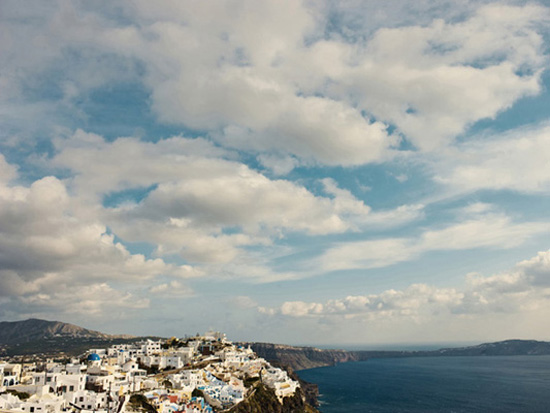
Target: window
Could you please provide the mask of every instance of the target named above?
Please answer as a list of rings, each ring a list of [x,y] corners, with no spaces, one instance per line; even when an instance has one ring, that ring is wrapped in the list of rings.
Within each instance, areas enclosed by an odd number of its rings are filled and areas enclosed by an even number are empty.
[[[72,385],[69,387],[69,391],[74,391],[74,385]]]
[[[30,407],[30,412],[33,413],[34,413],[34,407]]]

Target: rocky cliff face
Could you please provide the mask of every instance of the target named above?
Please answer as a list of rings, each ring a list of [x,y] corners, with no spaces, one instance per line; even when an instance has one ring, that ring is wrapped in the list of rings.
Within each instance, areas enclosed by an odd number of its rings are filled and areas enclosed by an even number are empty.
[[[260,385],[253,390],[253,394],[244,401],[229,410],[229,413],[263,413],[267,412],[272,413],[320,413],[307,402],[304,395],[299,388],[293,397],[285,397],[282,405],[278,400],[273,390],[264,385]]]
[[[323,350],[312,347],[296,347],[277,344],[265,343],[250,343],[251,347],[258,356],[262,357],[269,361],[276,361],[285,366],[289,366],[294,370],[300,370],[333,365],[337,363],[352,361],[357,361],[362,359],[357,352],[349,352],[345,350]]]
[[[266,343],[249,343],[252,349],[260,356],[272,362],[278,362],[284,366],[288,366],[295,370],[300,370],[333,365],[337,363],[352,361],[361,361],[373,358],[427,357],[452,356],[483,356],[550,355],[550,342],[530,340],[507,340],[502,342],[486,343],[475,346],[452,348],[446,348],[430,351],[362,351],[326,350],[310,347],[297,347]]]

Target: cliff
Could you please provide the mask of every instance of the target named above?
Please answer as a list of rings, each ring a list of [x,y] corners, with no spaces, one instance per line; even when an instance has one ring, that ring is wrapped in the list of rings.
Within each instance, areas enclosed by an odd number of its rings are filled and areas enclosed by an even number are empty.
[[[253,391],[253,393],[245,400],[229,410],[229,413],[263,413],[267,412],[272,413],[318,413],[318,411],[309,404],[308,404],[302,391],[299,388],[292,397],[285,397],[282,405],[278,400],[273,390],[266,386],[259,384]]]
[[[485,343],[475,346],[451,348],[446,348],[430,351],[357,351],[335,350],[325,350],[312,347],[296,347],[284,345],[265,343],[246,343],[260,356],[271,362],[278,362],[295,370],[300,370],[333,365],[339,363],[351,361],[361,361],[373,358],[423,357],[494,356],[541,355],[550,355],[550,342],[530,340],[506,340],[501,342]]]
[[[275,361],[285,366],[289,366],[294,370],[299,370],[332,365],[339,363],[351,361],[358,361],[363,359],[359,352],[351,352],[344,350],[323,350],[312,347],[296,347],[284,345],[267,343],[248,343],[255,353],[269,361]]]
[[[550,342],[530,340],[508,340],[504,341],[491,343],[485,343],[475,346],[456,348],[446,348],[438,350],[434,352],[427,352],[430,353],[438,353],[431,355],[448,356],[497,356],[520,355],[550,355]]]

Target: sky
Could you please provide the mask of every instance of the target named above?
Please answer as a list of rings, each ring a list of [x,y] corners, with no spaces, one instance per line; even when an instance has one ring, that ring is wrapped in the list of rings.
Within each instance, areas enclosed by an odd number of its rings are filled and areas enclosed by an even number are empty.
[[[0,6],[0,320],[15,321],[32,317],[69,322],[108,333],[178,336],[214,329],[226,332],[229,339],[329,346],[492,341],[514,338],[549,340],[550,286],[550,2],[521,1],[281,0],[159,1],[1,1]]]

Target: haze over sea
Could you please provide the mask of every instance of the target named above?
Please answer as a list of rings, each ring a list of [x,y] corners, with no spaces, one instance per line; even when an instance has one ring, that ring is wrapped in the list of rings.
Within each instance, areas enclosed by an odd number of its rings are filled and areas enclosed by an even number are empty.
[[[344,363],[333,366],[300,371],[300,378],[318,384],[320,393],[320,410],[324,413],[384,412],[401,413],[446,412],[458,413],[475,412],[550,412],[550,356],[495,356],[491,357],[435,357],[372,359],[367,361]]]

